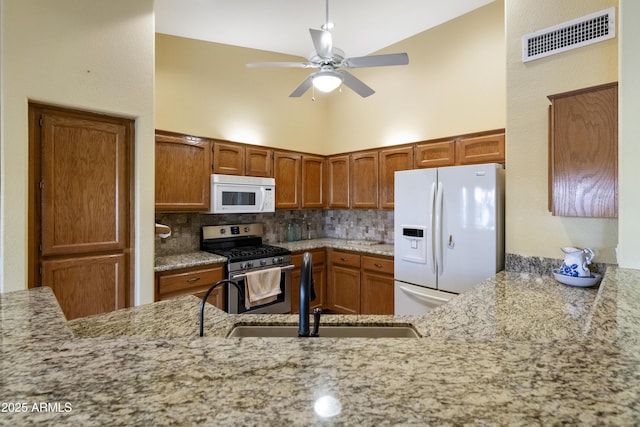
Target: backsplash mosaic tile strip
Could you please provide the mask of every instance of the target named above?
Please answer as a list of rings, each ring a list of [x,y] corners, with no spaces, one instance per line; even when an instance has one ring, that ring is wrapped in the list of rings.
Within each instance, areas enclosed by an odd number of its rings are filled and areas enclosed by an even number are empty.
[[[273,245],[286,240],[286,230],[289,223],[296,220],[300,225],[302,239],[327,237],[360,240],[369,240],[387,243],[393,243],[393,211],[373,210],[316,210],[278,210],[274,213],[219,215],[213,215],[193,213],[156,213],[155,222],[171,226],[172,234],[169,238],[163,239],[156,235],[155,240],[155,256],[162,256],[172,255],[199,250],[201,228],[205,225],[216,225],[254,223],[264,223],[264,241]]]

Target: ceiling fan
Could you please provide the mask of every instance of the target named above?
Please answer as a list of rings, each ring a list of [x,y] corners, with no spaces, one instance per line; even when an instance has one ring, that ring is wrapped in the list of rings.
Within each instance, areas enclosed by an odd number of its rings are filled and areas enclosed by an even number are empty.
[[[333,25],[329,20],[329,0],[326,0],[326,22],[320,29],[309,29],[311,37],[315,50],[306,62],[263,62],[246,64],[250,68],[279,68],[311,68],[320,70],[312,73],[288,96],[293,97],[300,97],[311,87],[324,92],[330,92],[343,84],[351,89],[362,97],[367,97],[375,93],[373,89],[344,69],[384,66],[407,65],[409,61],[407,53],[373,55],[347,58],[342,50],[334,46],[331,31]]]

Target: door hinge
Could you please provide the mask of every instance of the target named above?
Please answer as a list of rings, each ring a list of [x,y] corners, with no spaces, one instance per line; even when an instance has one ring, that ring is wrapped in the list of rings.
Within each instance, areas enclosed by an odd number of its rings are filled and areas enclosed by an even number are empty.
[[[44,187],[44,183],[42,180],[39,182],[39,187],[41,191]]]
[[[40,116],[39,119],[39,126],[42,127],[43,125],[43,116]]]

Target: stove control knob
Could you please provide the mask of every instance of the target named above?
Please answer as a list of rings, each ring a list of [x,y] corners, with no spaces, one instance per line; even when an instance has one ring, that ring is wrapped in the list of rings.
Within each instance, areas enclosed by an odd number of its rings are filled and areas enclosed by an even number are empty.
[[[267,264],[267,260],[263,259],[260,260],[260,265],[263,266],[265,266]]]
[[[247,268],[247,264],[248,263],[244,262],[240,264],[240,268],[242,269],[246,269]]]
[[[253,262],[247,262],[246,265],[248,268],[252,268],[253,266]]]

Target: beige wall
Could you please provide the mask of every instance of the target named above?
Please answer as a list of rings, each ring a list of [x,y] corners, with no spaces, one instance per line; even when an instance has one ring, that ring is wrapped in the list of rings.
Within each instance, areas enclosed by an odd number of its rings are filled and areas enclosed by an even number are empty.
[[[0,283],[2,291],[23,290],[27,285],[27,226],[28,126],[27,113],[29,100],[129,117],[136,119],[135,236],[136,299],[138,303],[153,301],[153,282],[154,152],[153,119],[154,21],[152,0],[83,0],[2,0],[2,30],[1,132],[0,171],[1,241],[0,250],[3,268]]]
[[[156,128],[195,135],[303,151],[320,152],[326,135],[326,97],[317,96],[316,103],[310,100],[311,90],[302,98],[287,97],[310,71],[302,69],[247,69],[246,64],[250,62],[277,61],[300,61],[301,58],[274,53],[166,35],[156,34],[156,76],[155,91],[156,99],[155,122]]]
[[[431,30],[398,43],[378,53],[408,52],[410,59],[410,66],[352,70],[354,74],[378,92],[365,100],[347,88],[328,94],[316,93],[316,102],[311,102],[311,90],[299,99],[289,99],[288,94],[310,73],[306,69],[245,69],[246,62],[273,61],[297,61],[301,59],[274,53],[223,45],[158,34],[156,40],[156,128],[205,136],[326,154],[404,143],[464,133],[505,127],[505,90],[503,2],[498,0],[493,3]]]
[[[620,0],[620,71],[619,122],[619,259],[619,265],[640,270],[640,194],[638,161],[640,157],[640,95],[640,55],[638,55],[640,48],[640,3],[636,0]]]
[[[506,111],[504,12],[503,1],[497,0],[492,3],[446,23],[400,42],[377,53],[407,52],[411,61],[407,67],[376,68],[356,70],[352,72],[377,91],[373,96],[363,99],[347,89],[331,98],[329,124],[331,131],[327,151],[332,153],[439,138],[459,134],[506,127]]]
[[[614,219],[572,218],[551,216],[547,209],[548,115],[548,95],[618,80],[618,38],[526,63],[522,63],[521,44],[522,35],[617,5],[617,0],[585,0],[581,1],[535,0],[506,0],[507,67],[507,136],[506,251],[515,254],[561,258],[560,246],[592,247],[597,253],[597,260],[601,262],[616,262],[614,247],[617,243],[618,221]]]

